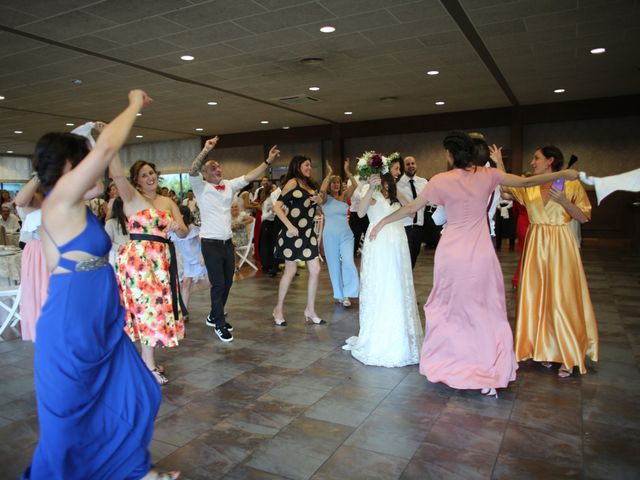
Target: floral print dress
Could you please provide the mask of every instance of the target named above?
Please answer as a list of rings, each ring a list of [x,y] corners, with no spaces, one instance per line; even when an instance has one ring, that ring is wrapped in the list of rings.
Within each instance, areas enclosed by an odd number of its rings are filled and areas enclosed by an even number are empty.
[[[184,323],[180,309],[177,318],[174,312],[170,278],[170,266],[171,256],[168,244],[149,240],[133,240],[119,248],[116,264],[116,273],[119,282],[122,300],[127,312],[125,326],[125,331],[133,341],[139,340],[144,346],[175,347],[184,336]],[[148,208],[130,216],[128,221],[130,234],[144,234],[167,238],[167,224],[172,220],[169,212],[152,208]]]

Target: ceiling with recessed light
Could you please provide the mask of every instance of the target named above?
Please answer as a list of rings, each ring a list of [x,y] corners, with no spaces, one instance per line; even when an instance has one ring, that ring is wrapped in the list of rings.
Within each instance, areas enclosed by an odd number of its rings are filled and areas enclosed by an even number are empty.
[[[0,0],[0,152],[29,153],[40,134],[92,119],[110,119],[124,107],[128,88],[142,87],[157,101],[139,117],[130,139],[131,143],[324,124],[624,95],[640,93],[640,0],[315,0],[103,0]],[[307,96],[317,100],[285,104],[277,99]],[[594,48],[606,48],[605,53],[589,53]]]

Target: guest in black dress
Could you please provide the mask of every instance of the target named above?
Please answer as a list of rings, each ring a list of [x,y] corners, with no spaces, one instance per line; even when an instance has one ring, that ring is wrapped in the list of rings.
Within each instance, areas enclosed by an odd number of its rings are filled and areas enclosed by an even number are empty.
[[[274,205],[274,211],[279,219],[283,222],[284,228],[279,232],[276,247],[277,256],[284,259],[285,263],[284,273],[279,285],[278,302],[273,312],[274,321],[277,326],[286,326],[283,313],[283,304],[291,281],[295,275],[297,268],[296,261],[305,261],[309,275],[308,284],[307,304],[304,313],[305,320],[317,324],[327,323],[315,314],[315,300],[320,270],[319,253],[319,244],[314,227],[314,219],[317,205],[321,200],[317,191],[318,185],[311,177],[311,162],[309,158],[302,156],[294,156],[290,163],[287,175],[283,184],[281,195]]]

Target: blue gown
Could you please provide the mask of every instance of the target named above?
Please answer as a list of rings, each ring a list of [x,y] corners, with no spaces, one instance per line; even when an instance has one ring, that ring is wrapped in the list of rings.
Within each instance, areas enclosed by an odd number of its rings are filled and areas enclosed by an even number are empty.
[[[35,385],[40,428],[40,439],[33,456],[32,463],[21,478],[34,480],[117,479],[139,479],[148,473],[150,466],[149,443],[152,437],[153,425],[161,400],[160,388],[124,331],[124,309],[120,303],[119,291],[114,271],[108,262],[77,262],[61,257],[58,265],[72,272],[51,275],[48,297],[37,325],[38,342],[35,347]],[[87,226],[80,235],[58,248],[59,252],[84,251],[96,257],[108,257],[111,243],[102,226],[95,216],[87,210]]]

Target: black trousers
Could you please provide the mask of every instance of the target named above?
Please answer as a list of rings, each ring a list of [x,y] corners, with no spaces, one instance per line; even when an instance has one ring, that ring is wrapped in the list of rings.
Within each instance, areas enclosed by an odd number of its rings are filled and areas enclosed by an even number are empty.
[[[405,226],[405,230],[407,237],[408,243],[411,259],[411,263],[412,269],[414,268],[419,254],[423,238],[423,226],[417,225],[413,225],[411,226]]]
[[[354,237],[354,257],[360,245],[361,238],[366,232],[369,225],[369,220],[367,216],[360,218],[356,212],[350,212],[349,217],[349,225],[353,233]]]
[[[234,260],[234,248],[231,240],[223,241],[203,238],[201,242],[202,252],[209,279],[211,286],[210,290],[211,308],[209,316],[215,323],[217,327],[221,327],[225,324],[224,313],[224,309],[233,281],[235,265]]]
[[[264,273],[273,273],[277,271],[277,264],[275,258],[275,252],[274,252],[279,229],[276,225],[275,219],[274,221],[262,221],[262,228],[260,237],[259,252],[260,257]]]

